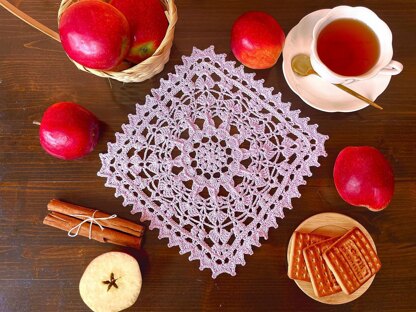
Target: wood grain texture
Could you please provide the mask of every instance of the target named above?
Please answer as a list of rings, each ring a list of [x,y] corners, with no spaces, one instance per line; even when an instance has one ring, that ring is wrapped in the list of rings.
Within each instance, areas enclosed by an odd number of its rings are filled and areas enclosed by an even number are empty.
[[[177,2],[179,16],[170,60],[161,74],[141,84],[124,84],[104,79],[79,71],[67,58],[59,44],[25,24],[4,10],[0,12],[0,311],[66,311],[88,311],[78,294],[78,283],[85,267],[93,258],[107,251],[121,250],[133,253],[140,263],[143,272],[143,289],[138,301],[129,311],[415,311],[416,271],[416,228],[414,224],[416,193],[416,112],[415,108],[416,44],[414,33],[416,26],[416,2],[405,0],[328,1],[282,0],[277,1],[211,0],[181,0]],[[220,275],[215,281],[207,270],[200,272],[198,263],[178,254],[178,247],[167,248],[167,239],[159,240],[157,231],[146,231],[142,251],[134,251],[91,241],[82,237],[70,239],[64,232],[42,225],[48,200],[55,198],[119,215],[130,220],[138,220],[138,215],[132,216],[114,195],[113,189],[104,188],[104,179],[95,176],[101,165],[97,154],[106,150],[106,143],[114,140],[114,134],[134,111],[136,102],[143,102],[146,95],[181,62],[181,56],[190,54],[194,45],[202,49],[214,44],[218,53],[227,53],[230,60],[235,60],[230,51],[229,36],[233,21],[246,10],[262,10],[274,15],[286,33],[304,16],[314,10],[333,7],[339,4],[368,6],[388,23],[393,33],[394,58],[404,64],[404,71],[392,79],[388,88],[376,101],[385,108],[382,112],[369,108],[349,114],[319,112],[306,105],[290,90],[283,77],[280,60],[271,70],[255,71],[258,78],[265,79],[265,85],[281,92],[283,100],[291,102],[293,107],[319,125],[319,130],[331,137],[325,146],[329,156],[321,160],[321,167],[312,169],[313,175],[300,190],[302,197],[293,201],[294,210],[285,210],[286,218],[279,221],[279,228],[269,231],[269,240],[262,240],[262,248],[255,248],[253,256],[246,256],[247,265],[238,268],[236,277]],[[352,217],[362,224],[374,239],[383,267],[366,293],[354,302],[335,307],[316,302],[304,294],[287,276],[286,250],[291,233],[306,218],[321,212],[338,212]],[[389,207],[382,212],[373,213],[363,208],[351,207],[340,198],[333,185],[332,168],[338,152],[347,145],[370,145],[380,149],[392,164],[396,180],[395,195]],[[107,125],[96,149],[84,159],[68,162],[52,158],[44,153],[39,144],[37,127],[31,123],[40,119],[44,110],[57,101],[75,101],[94,112]],[[57,29],[56,23],[59,1],[13,0],[18,7],[52,29]]]

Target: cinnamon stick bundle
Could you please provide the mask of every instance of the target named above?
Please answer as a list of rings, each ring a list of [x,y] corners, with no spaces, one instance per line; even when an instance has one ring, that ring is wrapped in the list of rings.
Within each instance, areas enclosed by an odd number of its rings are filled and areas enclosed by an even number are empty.
[[[139,249],[144,232],[144,227],[133,222],[117,217],[112,219],[102,220],[96,220],[104,228],[103,230],[96,224],[91,224],[92,220],[85,222],[81,225],[80,223],[87,219],[92,217],[97,218],[107,218],[111,215],[96,210],[68,203],[53,199],[48,203],[47,207],[50,212],[43,220],[44,224],[69,232],[72,229],[80,225],[78,235],[86,237],[92,236],[90,238],[100,242],[105,242]]]

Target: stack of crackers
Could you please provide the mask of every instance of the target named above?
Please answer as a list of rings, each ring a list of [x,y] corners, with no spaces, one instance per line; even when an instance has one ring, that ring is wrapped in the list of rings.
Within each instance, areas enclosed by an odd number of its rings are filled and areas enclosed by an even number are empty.
[[[378,272],[381,267],[381,263],[375,251],[370,242],[363,232],[357,226],[343,235],[338,237],[332,237],[308,233],[294,232],[289,258],[288,276],[292,279],[311,282],[314,292],[317,297],[322,297],[338,293],[342,291],[347,294],[352,294],[374,275]]]

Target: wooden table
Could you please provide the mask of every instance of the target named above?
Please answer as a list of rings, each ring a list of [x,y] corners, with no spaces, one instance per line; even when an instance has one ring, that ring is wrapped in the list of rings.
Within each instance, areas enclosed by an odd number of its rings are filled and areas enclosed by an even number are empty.
[[[343,4],[368,6],[388,23],[394,35],[394,58],[404,64],[404,72],[393,78],[389,87],[376,101],[386,109],[382,112],[371,108],[348,114],[320,112],[303,103],[288,87],[282,73],[281,60],[270,70],[257,71],[257,77],[265,79],[265,85],[282,92],[284,101],[293,102],[292,107],[318,124],[321,132],[331,137],[325,146],[329,156],[321,160],[321,168],[313,168],[313,175],[301,189],[302,197],[293,201],[294,209],[286,212],[285,219],[279,222],[279,228],[270,230],[268,240],[262,240],[262,248],[255,248],[253,256],[246,256],[247,265],[238,268],[236,277],[221,275],[214,281],[209,271],[198,271],[199,263],[178,254],[178,248],[167,248],[167,241],[157,239],[158,232],[148,230],[142,251],[135,252],[143,273],[143,289],[138,301],[130,311],[377,311],[415,310],[416,304],[416,238],[415,216],[416,188],[416,117],[415,108],[416,44],[414,33],[416,26],[416,2],[408,0],[356,1],[246,1],[180,0],[178,4],[179,20],[170,60],[162,73],[141,84],[124,84],[100,78],[78,71],[66,56],[60,45],[22,22],[4,10],[0,9],[0,265],[0,311],[88,311],[78,294],[78,282],[87,264],[95,257],[105,252],[125,249],[80,238],[70,239],[64,232],[42,225],[47,203],[52,197],[118,214],[131,220],[136,220],[114,195],[113,189],[104,188],[104,179],[96,176],[100,166],[98,154],[105,151],[107,142],[114,141],[114,134],[134,111],[136,102],[143,102],[145,95],[181,61],[181,55],[190,55],[193,45],[203,49],[214,44],[217,52],[226,53],[232,59],[229,42],[232,23],[242,13],[249,10],[264,10],[276,17],[286,33],[305,15],[315,10]],[[324,305],[309,299],[287,276],[286,248],[291,234],[298,224],[308,217],[321,212],[338,212],[353,217],[367,228],[376,243],[383,266],[370,289],[357,301],[338,307]],[[332,168],[338,152],[347,145],[371,145],[381,150],[391,162],[395,173],[396,191],[390,206],[382,212],[374,213],[364,208],[352,207],[343,201],[336,192],[332,177]],[[40,120],[44,109],[58,101],[75,101],[93,111],[107,126],[97,147],[89,156],[77,161],[61,161],[46,154],[39,145],[38,127],[31,122]],[[37,20],[56,30],[57,1],[28,1],[14,0],[15,4]]]

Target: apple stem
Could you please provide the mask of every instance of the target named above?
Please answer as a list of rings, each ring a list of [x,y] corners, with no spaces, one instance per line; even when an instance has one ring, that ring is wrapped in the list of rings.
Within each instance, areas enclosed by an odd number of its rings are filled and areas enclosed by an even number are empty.
[[[41,125],[41,123],[37,121],[33,121],[32,123],[39,126]]]

